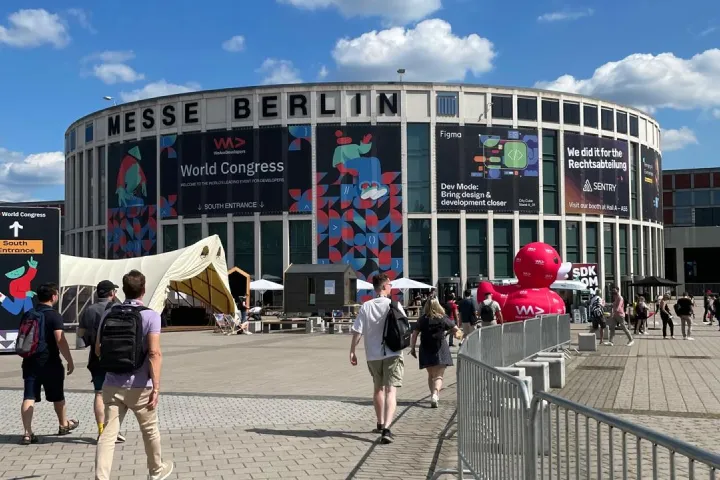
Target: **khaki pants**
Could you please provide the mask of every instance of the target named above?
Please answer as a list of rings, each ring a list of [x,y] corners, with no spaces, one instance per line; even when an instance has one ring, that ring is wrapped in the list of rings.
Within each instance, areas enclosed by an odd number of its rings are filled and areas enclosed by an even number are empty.
[[[625,323],[625,318],[618,315],[612,315],[608,323],[609,331],[609,340],[612,344],[615,336],[616,328],[622,329],[626,336],[629,342],[633,341],[633,338],[628,329]]]
[[[683,338],[690,337],[692,328],[692,321],[691,316],[687,315],[682,315],[680,316],[681,324],[681,329]]]
[[[493,320],[491,321],[481,321],[481,326],[483,327],[487,327],[497,325],[497,320]]]
[[[465,337],[469,335],[476,329],[476,325],[474,325],[469,322],[464,322],[460,325],[462,326],[462,330],[464,337]]]
[[[162,470],[161,449],[161,441],[158,423],[157,409],[151,410],[147,408],[152,389],[110,387],[106,385],[103,388],[103,398],[105,405],[105,419],[106,425],[103,432],[98,441],[96,453],[96,480],[109,480],[112,466],[116,439],[122,422],[129,409],[135,414],[143,438],[149,474],[157,474]]]

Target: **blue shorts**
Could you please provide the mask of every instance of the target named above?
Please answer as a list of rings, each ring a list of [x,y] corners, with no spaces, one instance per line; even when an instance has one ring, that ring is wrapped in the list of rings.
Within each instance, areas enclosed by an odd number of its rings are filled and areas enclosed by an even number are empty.
[[[106,375],[103,371],[103,373],[96,373],[92,375],[92,381],[95,393],[96,392],[101,392],[105,379]]]
[[[60,402],[65,400],[64,395],[64,386],[65,370],[62,364],[59,364],[35,369],[23,372],[24,386],[24,400],[33,400],[36,402],[41,402],[41,389],[45,390],[45,399],[49,402]]]

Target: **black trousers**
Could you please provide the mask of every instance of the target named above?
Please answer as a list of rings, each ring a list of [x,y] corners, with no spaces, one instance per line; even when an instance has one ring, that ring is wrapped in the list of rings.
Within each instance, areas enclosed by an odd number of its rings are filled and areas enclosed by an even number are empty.
[[[670,331],[670,335],[674,337],[674,324],[671,317],[667,313],[663,312],[661,312],[661,317],[663,325],[663,337],[666,338],[667,336],[667,328],[669,325]]]

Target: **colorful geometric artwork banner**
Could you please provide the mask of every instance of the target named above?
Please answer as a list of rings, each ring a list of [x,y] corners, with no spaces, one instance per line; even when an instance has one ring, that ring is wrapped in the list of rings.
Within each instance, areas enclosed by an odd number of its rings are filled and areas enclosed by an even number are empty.
[[[112,259],[128,258],[155,254],[157,250],[156,240],[157,228],[157,145],[154,137],[134,142],[128,142],[110,145],[108,151],[107,189],[108,195],[107,229],[108,247],[107,258]]]
[[[370,281],[375,274],[386,273],[392,280],[403,276],[402,220],[401,145],[401,131],[399,125],[354,125],[340,126],[320,125],[316,130],[317,170],[317,253],[319,264],[342,263],[353,266],[359,279]],[[359,292],[359,301],[367,300],[364,296]]]
[[[661,154],[657,152],[649,147],[642,145],[641,150],[642,182],[642,208],[643,220],[661,223],[662,219],[661,178],[661,169],[662,161]]]

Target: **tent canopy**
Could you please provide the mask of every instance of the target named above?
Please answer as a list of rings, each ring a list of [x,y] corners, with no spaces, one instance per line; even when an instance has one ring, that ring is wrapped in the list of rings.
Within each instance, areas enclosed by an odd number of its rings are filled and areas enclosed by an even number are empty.
[[[432,286],[403,277],[395,280],[391,282],[392,289],[421,289],[428,290],[433,288]]]
[[[660,287],[666,286],[671,287],[679,285],[678,283],[661,277],[653,276],[648,276],[641,280],[639,280],[630,284],[632,286]]]
[[[357,279],[357,281],[356,286],[357,290],[373,290],[374,288],[373,284],[369,282],[359,279]]]
[[[283,285],[268,280],[263,279],[255,281],[250,283],[250,290],[263,292],[268,291],[278,291],[284,289]]]
[[[121,286],[123,275],[133,269],[138,270],[146,276],[146,292],[144,300],[147,307],[159,313],[164,309],[168,289],[176,290],[200,300],[217,312],[231,314],[235,314],[236,308],[229,285],[224,249],[218,235],[212,235],[190,246],[163,254],[115,260],[95,259],[62,255],[61,260],[61,287],[82,286],[90,286],[94,288],[101,280],[109,280]],[[124,294],[121,287],[117,292],[117,298],[124,301]]]

